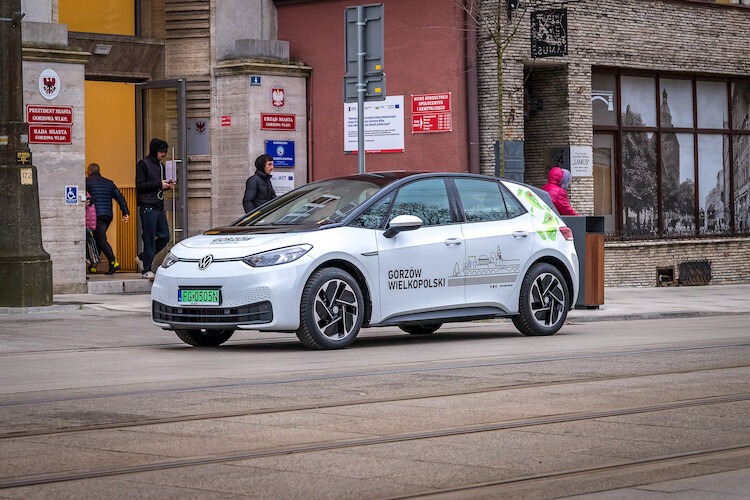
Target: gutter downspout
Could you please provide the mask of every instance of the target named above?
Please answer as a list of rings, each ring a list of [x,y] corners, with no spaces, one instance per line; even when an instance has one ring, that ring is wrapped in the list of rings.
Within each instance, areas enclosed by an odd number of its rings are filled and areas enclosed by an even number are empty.
[[[478,81],[476,64],[477,60],[477,28],[474,13],[475,4],[474,0],[468,0],[468,7],[465,11],[465,22],[467,35],[465,43],[466,61],[467,114],[468,125],[469,159],[469,173],[480,174],[480,167],[479,127],[478,104]]]

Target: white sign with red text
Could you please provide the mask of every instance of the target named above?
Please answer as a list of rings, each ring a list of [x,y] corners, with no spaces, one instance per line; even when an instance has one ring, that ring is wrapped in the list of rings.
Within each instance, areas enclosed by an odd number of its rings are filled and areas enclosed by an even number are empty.
[[[364,114],[365,128],[365,153],[404,152],[404,95],[400,96],[387,96],[384,101],[375,101],[365,102]],[[357,153],[358,145],[357,103],[344,103],[344,152]]]

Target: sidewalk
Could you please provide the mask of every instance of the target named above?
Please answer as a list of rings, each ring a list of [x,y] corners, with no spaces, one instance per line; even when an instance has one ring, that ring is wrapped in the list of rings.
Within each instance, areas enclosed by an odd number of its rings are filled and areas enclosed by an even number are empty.
[[[577,322],[600,321],[616,321],[640,319],[655,319],[722,315],[727,314],[750,314],[750,284],[743,285],[719,285],[683,287],[637,288],[605,288],[605,303],[598,309],[571,310],[568,315],[568,321]],[[0,307],[0,315],[51,311],[90,310],[110,310],[151,314],[150,295],[146,293],[90,293],[85,294],[55,295],[53,306],[29,308],[14,308]],[[141,280],[146,284],[150,285],[149,280]]]

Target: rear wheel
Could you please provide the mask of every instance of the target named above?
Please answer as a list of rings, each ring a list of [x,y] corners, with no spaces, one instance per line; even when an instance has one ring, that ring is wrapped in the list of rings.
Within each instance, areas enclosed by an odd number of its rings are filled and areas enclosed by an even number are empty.
[[[438,323],[436,324],[420,324],[404,325],[398,326],[401,330],[409,334],[416,335],[430,335],[436,332],[442,325],[442,323]]]
[[[363,296],[359,284],[350,274],[339,268],[327,268],[316,272],[310,277],[303,291],[300,310],[300,326],[296,333],[299,339],[308,347],[314,349],[339,349],[349,346],[355,339],[362,325],[365,313]]]
[[[558,269],[547,263],[537,263],[532,266],[524,278],[521,288],[519,303],[519,315],[513,318],[513,322],[516,327],[523,335],[532,336],[545,336],[555,334],[563,325],[567,315],[570,299],[566,282]]]
[[[183,330],[175,330],[175,332],[182,341],[192,346],[205,347],[215,347],[220,345],[227,341],[233,334],[235,330],[231,329],[218,330],[204,329],[187,329]]]

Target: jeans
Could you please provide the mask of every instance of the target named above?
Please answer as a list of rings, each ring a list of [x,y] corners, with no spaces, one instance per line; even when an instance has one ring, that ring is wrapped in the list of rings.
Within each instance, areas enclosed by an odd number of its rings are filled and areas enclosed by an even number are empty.
[[[111,247],[107,240],[106,233],[110,224],[112,221],[112,216],[97,216],[97,222],[96,227],[93,232],[94,239],[98,250],[104,254],[110,263],[110,265],[114,265],[115,257]]]
[[[140,257],[144,265],[143,274],[151,270],[154,256],[162,250],[166,246],[170,239],[168,223],[165,214],[163,210],[148,207],[144,208],[142,207],[139,211],[141,220],[143,247],[143,251]]]

